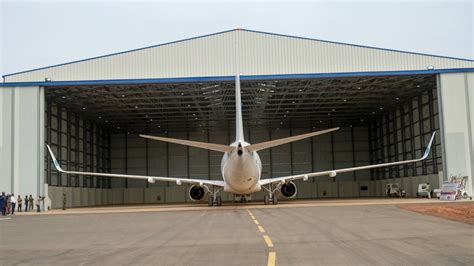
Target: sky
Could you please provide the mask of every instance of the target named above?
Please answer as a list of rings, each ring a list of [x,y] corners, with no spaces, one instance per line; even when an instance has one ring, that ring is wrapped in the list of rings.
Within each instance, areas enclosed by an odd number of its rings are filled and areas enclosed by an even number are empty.
[[[470,59],[474,59],[474,0],[456,1],[333,1],[159,1],[112,1],[108,0],[94,1],[89,0],[79,1],[46,1],[0,0],[0,75],[83,59],[232,29],[240,28],[348,43]]]

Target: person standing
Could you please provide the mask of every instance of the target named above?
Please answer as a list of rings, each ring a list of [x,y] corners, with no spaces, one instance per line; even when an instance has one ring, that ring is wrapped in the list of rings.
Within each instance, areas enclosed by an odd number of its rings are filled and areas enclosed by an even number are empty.
[[[40,204],[42,199],[39,195],[36,200],[35,198],[35,203],[37,210],[37,212],[41,212],[40,208]]]
[[[0,197],[0,208],[2,212],[2,215],[5,216],[6,214],[6,199],[5,192],[2,192],[1,196]]]
[[[43,201],[45,206],[44,209],[47,210],[51,210],[51,198],[50,200],[49,196],[45,196],[44,198],[43,196]]]
[[[5,197],[7,198],[6,213],[7,214],[11,214],[11,195],[9,194]]]
[[[430,200],[431,198],[431,190],[429,181],[426,185],[426,188],[427,196]]]
[[[29,196],[29,210],[33,210],[34,199],[33,198],[31,194]]]
[[[25,200],[25,212],[29,211],[28,210],[28,206],[29,200],[28,199],[28,195],[25,195],[24,202]]]
[[[66,199],[67,201],[66,197],[66,193],[63,193],[62,201],[63,205],[62,206],[62,210],[66,210]]]
[[[20,195],[18,195],[17,203],[18,207],[17,206],[18,210],[16,211],[21,212],[22,212],[22,201],[23,201]]]
[[[12,193],[10,197],[11,205],[11,214],[13,215],[15,211],[16,205],[17,202],[15,197],[13,193]]]

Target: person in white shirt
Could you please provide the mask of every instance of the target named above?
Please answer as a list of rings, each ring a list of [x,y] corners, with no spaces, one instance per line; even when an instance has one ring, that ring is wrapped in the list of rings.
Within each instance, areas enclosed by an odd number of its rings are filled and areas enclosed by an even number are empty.
[[[13,193],[12,193],[10,197],[11,207],[11,214],[13,215],[15,211],[16,203],[17,202],[15,197]]]
[[[44,205],[44,210],[49,211],[47,210],[51,210],[51,198],[50,200],[49,196],[45,196],[43,199]]]
[[[37,212],[41,212],[40,207],[40,206],[42,199],[39,195],[35,200],[35,204],[37,208]]]

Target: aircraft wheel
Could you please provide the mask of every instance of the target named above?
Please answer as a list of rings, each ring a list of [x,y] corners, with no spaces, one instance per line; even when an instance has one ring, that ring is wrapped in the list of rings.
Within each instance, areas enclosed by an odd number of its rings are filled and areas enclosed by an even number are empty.
[[[214,205],[213,197],[209,197],[208,202],[208,206],[211,207]]]
[[[276,196],[274,195],[273,194],[272,201],[273,205],[277,205],[278,204],[278,200]]]
[[[216,205],[218,206],[222,206],[222,200],[221,196],[217,196],[216,199]]]
[[[264,195],[264,205],[268,205],[269,203],[269,196],[268,195]]]

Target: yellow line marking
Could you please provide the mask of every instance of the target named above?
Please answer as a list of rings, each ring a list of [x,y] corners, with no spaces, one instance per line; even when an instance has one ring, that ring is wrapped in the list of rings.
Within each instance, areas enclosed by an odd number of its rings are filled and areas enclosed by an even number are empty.
[[[264,233],[265,231],[262,226],[259,225],[258,228],[261,233]]]
[[[259,224],[258,220],[254,219],[253,221],[254,221],[256,225],[260,225]]]
[[[251,217],[254,221],[256,218],[252,215],[251,216]]]
[[[276,262],[276,252],[269,252],[268,259],[268,261],[267,265],[270,266],[274,266]]]
[[[268,247],[273,247],[273,245],[272,241],[268,235],[265,235],[263,236],[266,243]]]

